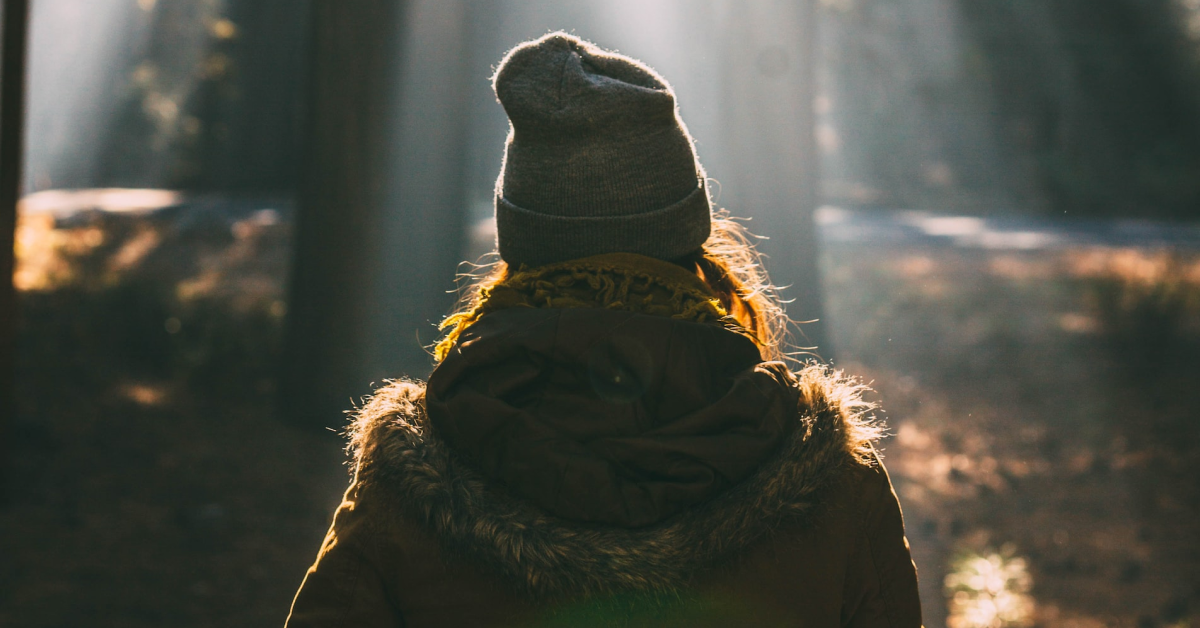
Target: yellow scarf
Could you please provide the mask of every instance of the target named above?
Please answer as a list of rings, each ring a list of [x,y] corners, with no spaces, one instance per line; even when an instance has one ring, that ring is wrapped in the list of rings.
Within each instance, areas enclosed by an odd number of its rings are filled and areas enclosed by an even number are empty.
[[[531,268],[523,267],[508,278],[483,291],[477,305],[471,310],[450,316],[440,326],[451,329],[433,350],[439,362],[451,349],[462,332],[486,313],[516,307],[547,308],[607,308],[668,317],[702,323],[717,323],[741,333],[746,332],[729,314],[715,294],[699,277],[676,264],[640,255],[627,253],[610,253]]]

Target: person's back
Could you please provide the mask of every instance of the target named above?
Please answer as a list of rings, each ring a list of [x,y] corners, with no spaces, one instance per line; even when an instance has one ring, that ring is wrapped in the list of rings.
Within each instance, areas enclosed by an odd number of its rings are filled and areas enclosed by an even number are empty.
[[[428,385],[403,380],[384,387],[359,411],[351,432],[357,475],[293,604],[289,628],[332,626],[920,626],[917,588],[898,503],[871,444],[879,429],[866,420],[858,386],[817,364],[792,372],[781,361],[781,314],[749,249],[728,220],[713,217],[704,177],[666,81],[638,63],[557,32],[514,49],[497,70],[496,91],[513,124],[496,200],[500,267],[480,285],[464,310],[450,317]]]

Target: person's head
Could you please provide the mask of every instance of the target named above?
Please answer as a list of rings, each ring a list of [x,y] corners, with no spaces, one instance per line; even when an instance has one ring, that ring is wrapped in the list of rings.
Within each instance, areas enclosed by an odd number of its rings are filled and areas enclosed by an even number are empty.
[[[519,45],[506,55],[493,77],[493,87],[511,122],[495,197],[498,261],[472,276],[457,310],[441,323],[447,334],[435,347],[435,358],[442,359],[492,287],[508,278],[512,270],[608,253],[634,253],[679,264],[704,279],[729,313],[757,339],[765,359],[781,359],[786,355],[788,320],[746,231],[724,212],[713,210],[705,173],[697,158],[693,140],[679,115],[674,92],[664,78],[640,62],[559,32]]]

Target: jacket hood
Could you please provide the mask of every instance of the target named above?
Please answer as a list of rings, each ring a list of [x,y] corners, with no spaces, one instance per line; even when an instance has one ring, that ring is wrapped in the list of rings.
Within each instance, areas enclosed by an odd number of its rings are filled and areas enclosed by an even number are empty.
[[[778,441],[739,478],[733,471],[720,489],[700,491],[707,497],[638,527],[564,517],[506,487],[504,480],[488,477],[478,463],[454,448],[426,411],[427,391],[421,383],[397,380],[382,388],[357,412],[350,434],[360,495],[370,492],[386,514],[424,526],[439,539],[447,552],[484,566],[529,593],[541,597],[614,594],[626,591],[677,592],[697,570],[723,563],[785,524],[805,522],[819,510],[822,500],[848,466],[872,464],[871,442],[880,431],[865,415],[872,406],[861,399],[862,387],[821,365],[810,365],[795,374],[759,363],[727,376],[732,387],[746,386],[748,398],[761,400],[771,421],[781,421],[780,432],[753,422],[734,429],[705,419],[690,427],[710,425],[716,434],[748,434],[749,448],[763,446],[763,434],[779,434]],[[651,426],[639,434],[659,434],[663,426]],[[711,403],[719,403],[724,396],[713,393]],[[580,453],[600,457],[595,450]]]
[[[800,397],[783,363],[763,363],[754,341],[721,326],[625,311],[591,308],[513,309],[487,314],[467,331],[429,378],[425,408],[435,432],[488,480],[555,516],[574,521],[636,527],[651,525],[722,492],[745,478],[776,450],[793,427]]]

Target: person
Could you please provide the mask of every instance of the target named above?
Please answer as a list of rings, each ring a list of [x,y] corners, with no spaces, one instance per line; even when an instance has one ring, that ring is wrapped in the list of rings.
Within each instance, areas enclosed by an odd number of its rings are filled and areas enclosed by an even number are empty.
[[[493,87],[512,124],[494,201],[500,262],[480,279],[457,312],[446,319],[428,384],[403,379],[384,386],[357,412],[349,432],[355,476],[290,610],[288,628],[367,626],[838,626],[907,628],[921,626],[916,574],[904,533],[901,509],[872,443],[881,433],[856,383],[818,363],[786,366],[786,317],[743,231],[711,203],[704,174],[668,83],[648,66],[562,33],[553,33],[510,50],[495,73]]]

